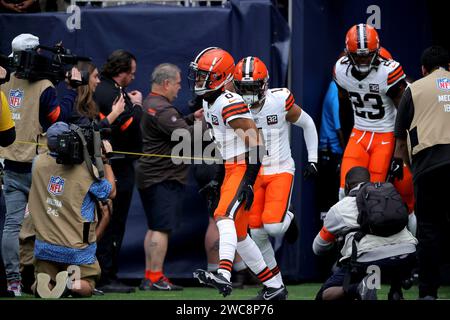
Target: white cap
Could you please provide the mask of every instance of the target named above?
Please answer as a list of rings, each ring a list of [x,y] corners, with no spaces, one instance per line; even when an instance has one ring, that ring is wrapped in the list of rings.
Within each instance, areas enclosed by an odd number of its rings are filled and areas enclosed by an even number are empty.
[[[10,56],[12,56],[14,52],[28,50],[28,49],[32,49],[39,45],[39,39],[38,37],[28,33],[24,33],[17,36],[13,39],[11,44],[12,48],[12,52]]]

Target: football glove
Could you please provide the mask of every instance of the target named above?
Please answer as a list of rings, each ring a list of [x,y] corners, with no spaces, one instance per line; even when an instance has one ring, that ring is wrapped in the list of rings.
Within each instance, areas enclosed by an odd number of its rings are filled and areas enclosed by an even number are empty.
[[[308,162],[308,164],[305,169],[304,172],[304,178],[306,179],[310,179],[308,178],[314,177],[314,178],[318,176],[318,167],[317,163],[313,162]]]
[[[400,158],[393,158],[388,175],[392,181],[396,179],[401,180],[403,179],[403,160]]]
[[[241,203],[245,202],[245,204],[244,209],[248,211],[251,207],[253,202],[254,196],[253,189],[252,185],[248,183],[244,183],[240,188],[238,191],[238,199]]]
[[[216,208],[219,202],[220,196],[220,187],[221,187],[218,181],[214,180],[212,180],[198,191],[203,196],[204,196],[207,202],[208,211],[212,214]]]

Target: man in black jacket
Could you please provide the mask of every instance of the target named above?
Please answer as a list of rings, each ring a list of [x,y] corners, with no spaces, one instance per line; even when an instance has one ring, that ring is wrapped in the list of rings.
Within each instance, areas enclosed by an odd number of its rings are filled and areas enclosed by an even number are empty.
[[[106,117],[112,110],[112,105],[121,94],[125,100],[125,110],[111,126],[111,142],[113,150],[136,153],[141,151],[142,146],[140,127],[140,120],[142,112],[142,94],[138,91],[125,92],[125,88],[134,80],[136,69],[136,59],[134,55],[124,50],[116,50],[109,57],[102,69],[100,84],[96,88],[94,98],[99,108],[101,118]],[[125,155],[120,158],[112,159],[112,167],[116,177],[117,185],[117,195],[113,202],[114,213],[102,239],[98,242],[97,257],[101,267],[102,273],[98,288],[105,292],[133,292],[134,288],[126,286],[117,281],[118,263],[118,257],[125,231],[125,227],[134,187],[134,156]]]

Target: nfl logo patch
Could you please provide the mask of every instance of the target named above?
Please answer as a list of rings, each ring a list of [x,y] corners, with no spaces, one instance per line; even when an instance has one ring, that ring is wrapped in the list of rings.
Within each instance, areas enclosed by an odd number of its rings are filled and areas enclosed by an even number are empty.
[[[9,106],[12,108],[19,108],[21,107],[24,96],[24,91],[20,89],[15,89],[17,90],[10,90],[9,95]]]
[[[213,115],[211,116],[212,122],[214,125],[219,125],[219,121],[217,116]]]
[[[48,192],[54,195],[58,195],[62,194],[64,190],[64,186],[65,180],[59,176],[51,176],[47,188]]]
[[[439,78],[435,81],[437,81],[437,85],[438,89],[445,91],[446,91],[450,90],[450,79],[446,78]]]

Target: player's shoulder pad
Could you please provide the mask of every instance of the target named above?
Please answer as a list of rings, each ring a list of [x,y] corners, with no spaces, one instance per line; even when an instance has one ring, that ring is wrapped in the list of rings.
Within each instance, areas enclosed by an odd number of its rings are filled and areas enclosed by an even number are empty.
[[[271,93],[270,94],[278,98],[281,98],[286,99],[292,94],[289,89],[285,88],[272,88],[267,91]]]
[[[340,79],[345,76],[345,75],[347,72],[347,70],[350,65],[350,61],[348,57],[344,55],[344,56],[338,59],[334,66],[333,71],[333,79],[339,82],[339,78]]]
[[[244,103],[244,101],[242,97],[238,94],[237,93],[226,90],[219,96],[218,101],[223,106],[225,106],[237,103]]]
[[[293,94],[291,93],[289,89],[285,88],[273,88],[268,90],[268,94],[273,96],[275,99],[275,101],[279,101],[280,107],[284,108],[285,111],[289,111],[292,107],[294,105],[295,101]]]
[[[382,71],[385,75],[387,79],[387,85],[389,86],[394,84],[405,77],[406,76],[400,63],[394,60],[388,60],[390,61],[383,62],[383,60],[380,64],[380,67]]]

